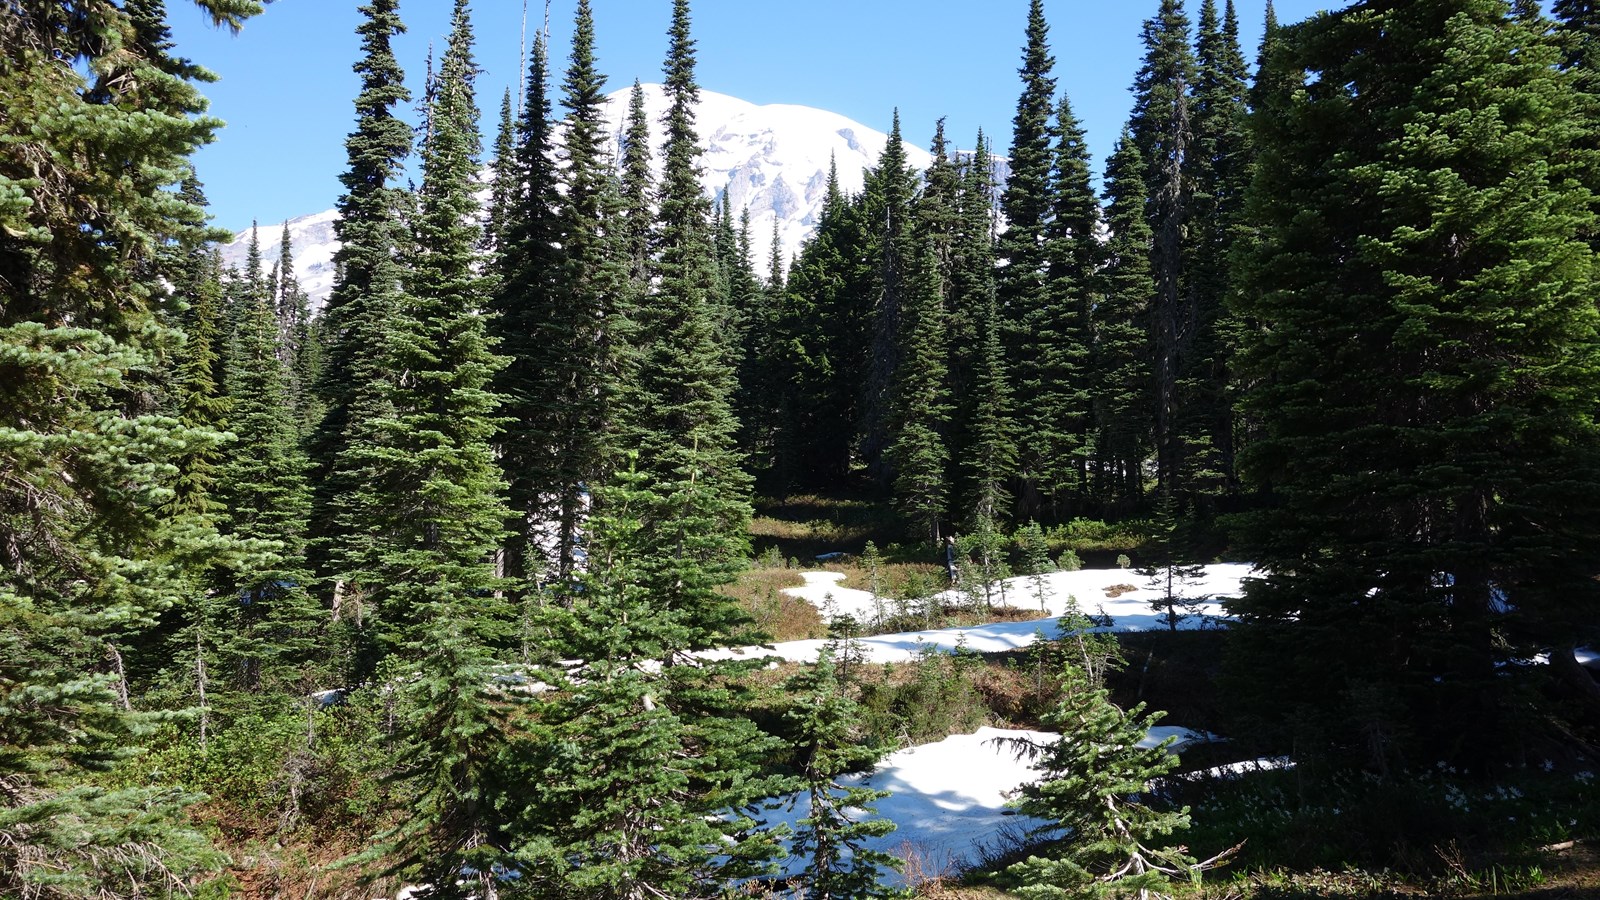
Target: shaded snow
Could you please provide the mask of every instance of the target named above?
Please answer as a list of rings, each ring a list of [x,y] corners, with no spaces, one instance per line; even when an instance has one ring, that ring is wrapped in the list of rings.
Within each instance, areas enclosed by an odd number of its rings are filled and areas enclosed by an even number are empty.
[[[924,876],[952,875],[982,861],[986,850],[1007,847],[1044,822],[1017,814],[1006,806],[1022,786],[1041,777],[1030,761],[1019,757],[1007,742],[1022,739],[1045,745],[1059,737],[1054,733],[984,727],[975,732],[896,752],[885,758],[874,773],[839,779],[841,784],[893,792],[876,804],[877,816],[897,823],[895,832],[867,842],[867,846],[903,858],[912,855],[915,868]],[[1176,737],[1175,751],[1212,737],[1174,726],[1157,726],[1139,746],[1153,747],[1170,737]],[[774,819],[792,826],[809,813],[809,799],[803,795]],[[803,870],[806,860],[790,857],[787,871]],[[904,876],[885,879],[894,884],[904,884]]]

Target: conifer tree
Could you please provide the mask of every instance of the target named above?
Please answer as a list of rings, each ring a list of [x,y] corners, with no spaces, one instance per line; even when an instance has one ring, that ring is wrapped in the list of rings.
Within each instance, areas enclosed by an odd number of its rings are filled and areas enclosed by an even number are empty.
[[[1247,126],[1247,68],[1238,41],[1238,24],[1232,0],[1228,1],[1220,21],[1215,0],[1202,0],[1196,51],[1197,77],[1193,97],[1194,146],[1183,161],[1192,191],[1184,274],[1193,317],[1188,348],[1180,361],[1174,429],[1183,486],[1191,495],[1219,496],[1234,490],[1234,426],[1228,387],[1233,329],[1225,307],[1231,277],[1228,260],[1239,228],[1251,167]]]
[[[975,150],[962,175],[960,231],[956,246],[954,302],[970,326],[958,333],[971,342],[971,352],[963,374],[956,383],[960,415],[958,488],[962,523],[969,526],[981,521],[995,521],[1002,515],[1009,501],[1007,489],[1016,461],[1012,411],[1013,395],[1002,342],[1003,329],[996,292],[994,258],[993,170],[987,142],[980,129]]]
[[[894,400],[890,426],[894,439],[885,453],[894,471],[895,506],[932,546],[941,544],[941,519],[946,506],[948,449],[944,432],[951,411],[946,376],[948,353],[946,339],[944,283],[931,239],[920,239],[923,249],[904,311],[901,364],[895,375]]]
[[[1099,238],[1100,208],[1091,180],[1091,166],[1085,134],[1065,94],[1057,107],[1050,219],[1046,227],[1047,299],[1039,308],[1040,315],[1029,329],[1041,344],[1029,375],[1044,381],[1032,394],[1036,399],[1026,427],[1049,434],[1046,455],[1051,504],[1058,514],[1081,508],[1087,494],[1089,463],[1093,450],[1092,390],[1090,376],[1093,314],[1096,304],[1097,275],[1103,263]]]
[[[635,286],[635,294],[643,294],[649,278],[650,238],[653,220],[652,198],[654,189],[650,158],[650,132],[644,90],[636,79],[630,92],[628,111],[622,139],[619,180],[622,199],[619,239],[624,249],[631,283]]]
[[[392,50],[392,39],[405,30],[398,14],[398,0],[373,0],[360,8],[364,20],[357,30],[362,40],[362,56],[353,67],[361,77],[361,90],[355,101],[356,127],[346,141],[348,165],[340,180],[345,190],[338,203],[339,218],[335,230],[341,244],[333,260],[340,275],[319,321],[324,360],[316,391],[326,410],[309,443],[313,466],[312,536],[318,541],[314,559],[332,597],[335,618],[362,619],[359,591],[350,610],[343,609],[352,568],[361,552],[363,537],[338,523],[350,515],[344,506],[362,484],[356,461],[345,453],[353,437],[384,411],[379,397],[384,361],[386,328],[399,297],[401,272],[396,253],[404,241],[399,215],[404,193],[395,183],[411,147],[411,128],[394,114],[395,105],[410,98]]]
[[[664,72],[669,107],[663,119],[665,164],[657,195],[657,224],[652,243],[653,294],[638,310],[638,366],[628,414],[629,442],[640,451],[640,470],[655,504],[645,521],[661,543],[653,554],[658,601],[683,617],[687,643],[672,650],[698,649],[724,641],[740,616],[730,601],[715,592],[744,553],[750,484],[735,447],[737,425],[730,408],[734,374],[716,340],[722,299],[718,296],[707,205],[697,178],[698,143],[693,114],[699,96],[687,0],[675,0]]]
[[[105,0],[22,0],[0,17],[0,145],[0,284],[0,471],[0,668],[0,708],[6,709],[0,751],[0,894],[19,897],[130,896],[182,892],[222,862],[183,809],[196,798],[160,785],[105,787],[88,784],[139,747],[142,728],[117,692],[115,636],[147,628],[161,612],[186,596],[198,572],[230,551],[201,512],[171,508],[179,460],[221,439],[218,433],[145,412],[138,383],[179,345],[164,293],[144,277],[162,244],[196,247],[205,239],[203,213],[171,188],[187,168],[187,157],[218,128],[193,82],[209,78],[167,56],[160,5],[143,3],[143,41],[127,9]],[[214,22],[237,28],[259,5],[205,1],[198,4]]]
[[[197,430],[220,431],[225,427],[228,403],[220,388],[222,359],[218,349],[222,343],[221,314],[223,304],[220,255],[214,250],[208,253],[209,264],[199,279],[181,287],[190,305],[185,331],[185,343],[177,369],[176,412],[181,426]],[[178,476],[171,505],[176,509],[197,513],[215,513],[221,508],[215,490],[222,453],[215,444],[196,442],[177,460]]]
[[[320,364],[320,355],[314,339],[310,300],[297,279],[294,266],[291,233],[285,221],[280,241],[280,256],[275,269],[277,278],[273,279],[274,308],[278,329],[278,354],[287,372],[286,395],[295,431],[301,440],[308,440],[324,412],[313,391]]]
[[[606,898],[719,896],[730,879],[766,872],[764,861],[777,851],[777,834],[757,832],[747,814],[755,799],[780,793],[789,785],[755,776],[753,760],[780,747],[739,716],[701,722],[705,697],[686,697],[681,673],[698,667],[657,665],[689,639],[692,622],[681,610],[656,601],[651,557],[661,551],[645,523],[659,502],[648,488],[648,477],[630,467],[602,489],[589,525],[591,557],[582,578],[584,602],[568,609],[548,608],[545,619],[576,667],[555,666],[535,674],[552,689],[537,696],[536,728],[514,746],[515,775],[519,775],[516,866],[530,895]]]
[[[1269,575],[1232,608],[1241,617],[1239,674],[1272,655],[1275,675],[1256,684],[1253,699],[1288,713],[1309,751],[1377,771],[1443,759],[1478,766],[1520,753],[1518,744],[1539,730],[1526,718],[1533,695],[1517,693],[1532,670],[1508,663],[1544,652],[1570,659],[1572,638],[1591,634],[1600,604],[1594,581],[1596,437],[1591,404],[1600,374],[1595,335],[1593,207],[1579,177],[1593,160],[1572,74],[1558,70],[1559,51],[1501,0],[1429,0],[1329,14],[1283,30],[1268,63],[1299,75],[1300,91],[1269,96],[1256,135],[1262,157],[1248,204],[1262,236],[1249,252],[1239,310],[1263,326],[1249,333],[1250,410],[1263,432],[1247,456],[1254,483],[1271,486],[1277,505],[1250,517],[1247,544]]]
[[[1009,370],[1013,381],[1018,447],[1019,513],[1036,517],[1056,483],[1061,443],[1050,394],[1056,387],[1071,389],[1077,385],[1060,382],[1057,362],[1064,347],[1055,331],[1057,316],[1051,307],[1048,280],[1047,224],[1050,214],[1053,162],[1050,119],[1055,107],[1055,82],[1042,0],[1030,0],[1021,72],[1023,86],[1013,123],[1009,176],[999,202],[1007,227],[1000,237],[996,255],[1005,263],[997,272],[997,293]]]
[[[575,543],[576,490],[584,474],[571,468],[577,422],[588,418],[582,408],[594,399],[583,394],[579,383],[592,376],[584,333],[592,325],[581,308],[569,308],[568,267],[549,93],[547,50],[542,33],[535,40],[518,129],[514,168],[504,189],[509,205],[499,254],[499,276],[490,302],[492,334],[507,362],[492,384],[503,397],[505,422],[498,439],[500,464],[509,487],[507,497],[510,510],[504,569],[509,578],[528,579],[530,588],[548,579],[559,581],[570,575]],[[567,417],[567,404],[579,404],[576,421]]]
[[[862,337],[868,330],[868,318],[856,296],[858,260],[864,255],[856,211],[840,188],[836,161],[831,161],[824,199],[815,234],[805,243],[790,272],[775,316],[779,347],[778,364],[783,387],[773,466],[780,484],[813,490],[837,483],[849,475],[860,399],[860,369],[866,350]]]
[[[816,664],[790,680],[785,688],[799,699],[786,714],[800,758],[807,814],[800,819],[790,852],[807,860],[804,870],[796,879],[810,900],[839,900],[896,896],[896,892],[882,884],[883,873],[901,868],[900,859],[865,846],[868,839],[885,837],[896,829],[893,822],[876,816],[872,803],[890,796],[890,792],[838,783],[840,776],[871,770],[892,748],[864,742],[860,734],[862,711],[840,682],[833,644],[824,647]]]
[[[1154,369],[1155,452],[1160,490],[1184,492],[1179,482],[1182,450],[1178,429],[1178,383],[1182,364],[1192,339],[1195,316],[1191,295],[1187,292],[1185,238],[1193,187],[1186,164],[1194,143],[1190,92],[1195,83],[1195,62],[1189,36],[1190,24],[1181,0],[1163,0],[1157,15],[1142,28],[1145,56],[1133,86],[1135,105],[1129,125],[1132,140],[1147,166],[1142,174],[1147,189],[1146,216],[1152,235],[1152,274],[1157,288],[1149,313]]]
[[[1017,884],[1017,895],[1026,898],[1161,896],[1161,890],[1175,880],[1198,881],[1202,870],[1218,860],[1199,863],[1180,846],[1169,846],[1165,840],[1189,827],[1189,809],[1162,810],[1141,799],[1151,781],[1171,771],[1179,760],[1167,750],[1173,739],[1151,748],[1141,744],[1160,713],[1143,715],[1143,703],[1125,712],[1111,703],[1106,689],[1092,685],[1085,671],[1070,663],[1063,666],[1062,700],[1041,719],[1044,727],[1061,735],[1047,745],[1020,738],[1013,744],[1020,756],[1032,759],[1044,777],[1024,787],[1016,805],[1021,813],[1050,823],[1036,829],[1033,836],[1057,838],[1046,851],[1010,866],[1005,874]]]
[[[371,423],[371,436],[347,450],[365,475],[349,526],[366,528],[370,549],[359,560],[358,581],[372,592],[382,642],[413,674],[404,680],[398,773],[409,817],[387,838],[391,867],[432,884],[429,895],[456,897],[493,895],[503,857],[491,795],[496,763],[504,745],[504,701],[491,682],[492,647],[509,642],[510,618],[493,562],[508,516],[499,496],[504,487],[491,448],[499,398],[488,389],[503,360],[491,352],[482,313],[482,238],[475,182],[481,145],[474,85],[473,33],[466,0],[457,0],[446,50],[440,61],[420,151],[422,172],[409,272],[385,342],[389,370],[401,375],[382,383],[387,415]]]
[[[1582,74],[1579,82],[1589,91],[1594,92],[1597,75],[1600,71],[1600,4],[1593,0],[1554,0],[1550,10],[1566,34],[1569,44],[1564,61],[1565,67],[1579,70]]]
[[[509,242],[514,204],[521,188],[520,179],[521,172],[517,155],[517,125],[511,93],[508,86],[502,97],[491,166],[490,193],[486,209],[485,232],[485,243],[493,262],[490,272],[497,278],[503,269],[500,257]]]
[[[896,109],[885,148],[876,166],[866,173],[863,193],[858,199],[858,220],[863,228],[863,278],[857,282],[857,302],[866,304],[870,311],[864,367],[859,376],[861,389],[858,456],[878,480],[887,483],[893,479],[892,462],[883,455],[893,439],[891,428],[896,373],[900,371],[909,294],[918,288],[915,283],[919,255],[913,229],[917,192],[916,176],[907,159],[898,113]]]
[[[307,566],[305,525],[310,506],[306,467],[290,397],[290,374],[280,355],[282,334],[271,294],[256,272],[247,274],[234,305],[237,312],[236,330],[228,344],[227,377],[229,407],[228,428],[236,436],[221,472],[219,495],[226,509],[226,531],[242,539],[266,543],[266,554],[253,564],[227,572],[218,579],[222,594],[230,601],[221,657],[230,667],[225,680],[236,691],[259,694],[274,688],[305,688],[299,667],[311,657],[322,617],[308,591],[311,578]]]
[[[1151,231],[1144,212],[1147,194],[1143,179],[1144,161],[1126,129],[1106,167],[1105,182],[1109,236],[1099,304],[1096,311],[1094,354],[1097,495],[1122,510],[1143,498],[1144,464],[1150,450],[1152,410],[1150,349],[1147,320],[1156,289],[1150,267]]]

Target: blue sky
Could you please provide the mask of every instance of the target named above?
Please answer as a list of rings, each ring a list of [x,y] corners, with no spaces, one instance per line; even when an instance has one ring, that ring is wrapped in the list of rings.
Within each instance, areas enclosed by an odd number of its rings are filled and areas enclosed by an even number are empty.
[[[940,116],[959,145],[968,147],[980,126],[1004,153],[1020,84],[1017,74],[1028,0],[694,0],[693,15],[701,87],[760,103],[794,103],[829,109],[884,131],[898,106],[906,139],[925,147]],[[357,54],[358,0],[277,0],[237,36],[213,29],[187,0],[168,0],[178,52],[215,71],[223,80],[204,87],[214,114],[229,124],[196,159],[219,226],[238,230],[257,218],[264,225],[329,208],[336,202],[358,80],[350,68]],[[1110,150],[1130,109],[1129,85],[1141,59],[1140,26],[1158,7],[1158,0],[1045,0],[1057,77],[1084,123],[1098,165]],[[660,79],[671,0],[593,0],[600,67],[611,90]],[[503,89],[517,83],[522,0],[473,0],[486,132],[492,132]],[[409,30],[395,45],[414,93],[420,83],[430,42],[442,47],[451,0],[401,0],[401,14]],[[565,64],[575,0],[553,0],[550,7],[551,41],[557,80]],[[1265,0],[1242,0],[1239,10],[1245,51],[1254,60]],[[1292,22],[1341,3],[1336,0],[1275,0],[1280,21]],[[542,0],[529,0],[530,35],[544,17]],[[1197,16],[1199,0],[1187,0],[1191,18]]]

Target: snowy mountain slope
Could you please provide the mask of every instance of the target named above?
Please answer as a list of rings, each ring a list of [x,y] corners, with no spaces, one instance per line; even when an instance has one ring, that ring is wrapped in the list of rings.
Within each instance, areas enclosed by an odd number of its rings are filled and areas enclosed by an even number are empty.
[[[786,104],[758,105],[724,94],[702,90],[696,125],[703,149],[701,182],[708,196],[718,203],[725,191],[735,215],[748,208],[757,270],[766,272],[773,228],[776,221],[784,257],[792,258],[816,224],[824,197],[830,159],[836,159],[842,190],[857,193],[864,185],[864,170],[875,164],[887,143],[887,135],[838,114],[814,108]],[[318,307],[332,288],[332,256],[337,247],[332,225],[337,213],[331,210],[289,220],[297,277]],[[658,124],[668,105],[661,85],[644,85],[646,107],[651,123],[657,173],[662,163],[659,151],[663,136]],[[626,117],[630,88],[607,97],[613,154]],[[262,223],[260,235],[263,257],[268,267],[279,255],[281,225]],[[225,265],[243,267],[249,231],[244,231],[222,248]],[[912,165],[921,170],[932,161],[929,152],[908,143],[905,148]]]

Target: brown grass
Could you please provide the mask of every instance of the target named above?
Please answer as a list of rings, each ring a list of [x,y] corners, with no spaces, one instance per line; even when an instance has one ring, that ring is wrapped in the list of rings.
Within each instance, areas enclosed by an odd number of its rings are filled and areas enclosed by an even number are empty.
[[[755,622],[758,629],[775,642],[826,637],[827,627],[812,603],[783,594],[783,588],[800,586],[804,581],[796,570],[784,568],[752,568],[743,572],[735,582],[723,588],[723,592],[737,601]]]
[[[1116,598],[1126,593],[1130,593],[1139,590],[1136,586],[1128,584],[1117,584],[1105,588],[1105,592],[1108,598]]]

